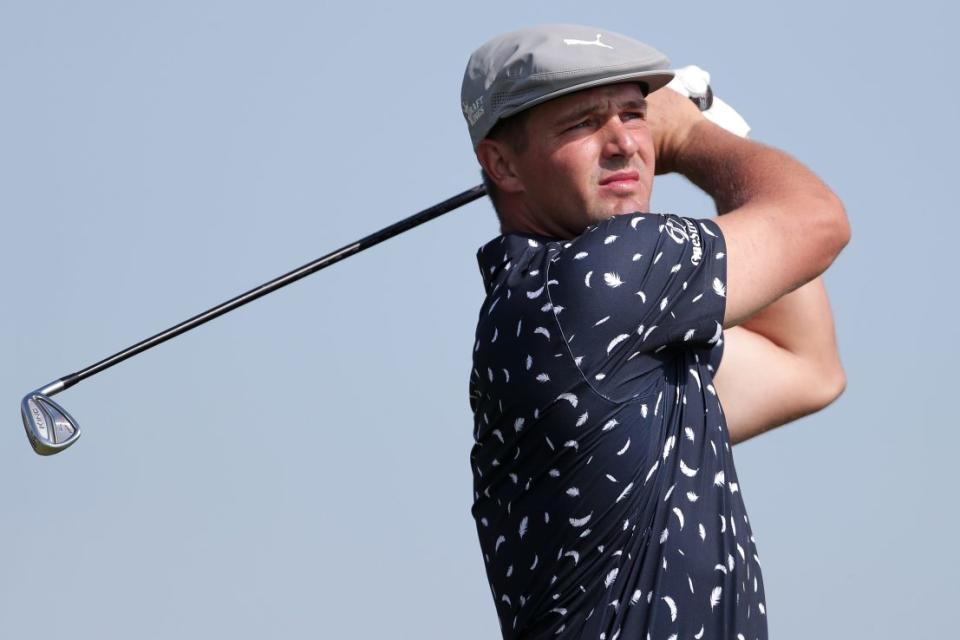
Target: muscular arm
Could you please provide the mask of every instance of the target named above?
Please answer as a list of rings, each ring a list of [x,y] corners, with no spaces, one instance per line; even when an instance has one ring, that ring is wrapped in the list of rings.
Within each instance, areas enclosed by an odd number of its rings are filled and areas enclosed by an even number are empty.
[[[848,241],[850,232],[842,204],[824,183],[798,161],[775,149],[734,136],[697,115],[667,90],[650,94],[651,123],[657,145],[657,173],[677,171],[713,197],[727,244],[727,307],[723,325],[728,328],[723,360],[715,381],[734,444],[825,407],[842,392],[845,382],[837,351],[828,300],[820,276]]]
[[[732,445],[821,409],[837,398],[845,388],[845,377],[838,353],[829,303],[822,279],[818,277],[768,306],[740,325],[725,331],[724,355],[714,381],[725,415]]]

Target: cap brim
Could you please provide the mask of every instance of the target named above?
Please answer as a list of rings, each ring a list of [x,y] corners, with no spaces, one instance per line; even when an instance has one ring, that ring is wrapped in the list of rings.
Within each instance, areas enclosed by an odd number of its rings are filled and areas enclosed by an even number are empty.
[[[636,80],[641,80],[648,86],[647,95],[665,86],[674,78],[675,72],[671,70],[650,70],[603,77],[586,81],[567,87],[562,88],[524,103],[509,111],[501,114],[500,119],[511,116],[534,106],[561,96],[594,87]]]

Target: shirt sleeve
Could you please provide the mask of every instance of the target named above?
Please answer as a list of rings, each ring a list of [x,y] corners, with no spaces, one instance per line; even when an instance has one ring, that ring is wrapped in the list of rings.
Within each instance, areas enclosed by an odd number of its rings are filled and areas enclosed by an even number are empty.
[[[550,263],[548,290],[560,330],[571,353],[586,380],[607,397],[622,399],[641,394],[645,374],[661,365],[667,348],[710,349],[721,339],[726,298],[726,247],[721,230],[711,219],[693,219],[671,214],[620,214],[589,227],[580,236],[563,244]]]

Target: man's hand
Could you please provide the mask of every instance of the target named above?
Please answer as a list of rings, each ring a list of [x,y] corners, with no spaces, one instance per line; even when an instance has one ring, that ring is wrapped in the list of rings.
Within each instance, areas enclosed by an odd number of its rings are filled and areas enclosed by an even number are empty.
[[[676,171],[676,160],[682,152],[690,131],[696,123],[706,120],[694,103],[688,98],[669,88],[663,88],[653,92],[646,97],[647,107],[647,121],[652,133],[655,149],[655,173],[660,175]]]

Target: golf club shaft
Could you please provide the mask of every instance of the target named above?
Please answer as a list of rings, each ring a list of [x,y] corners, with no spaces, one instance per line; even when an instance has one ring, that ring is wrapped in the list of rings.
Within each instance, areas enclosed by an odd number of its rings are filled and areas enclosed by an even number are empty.
[[[40,390],[46,395],[52,395],[129,358],[287,285],[343,259],[486,195],[485,187],[481,184],[476,186],[345,246],[207,310],[153,336],[135,344],[88,367],[51,383]]]

